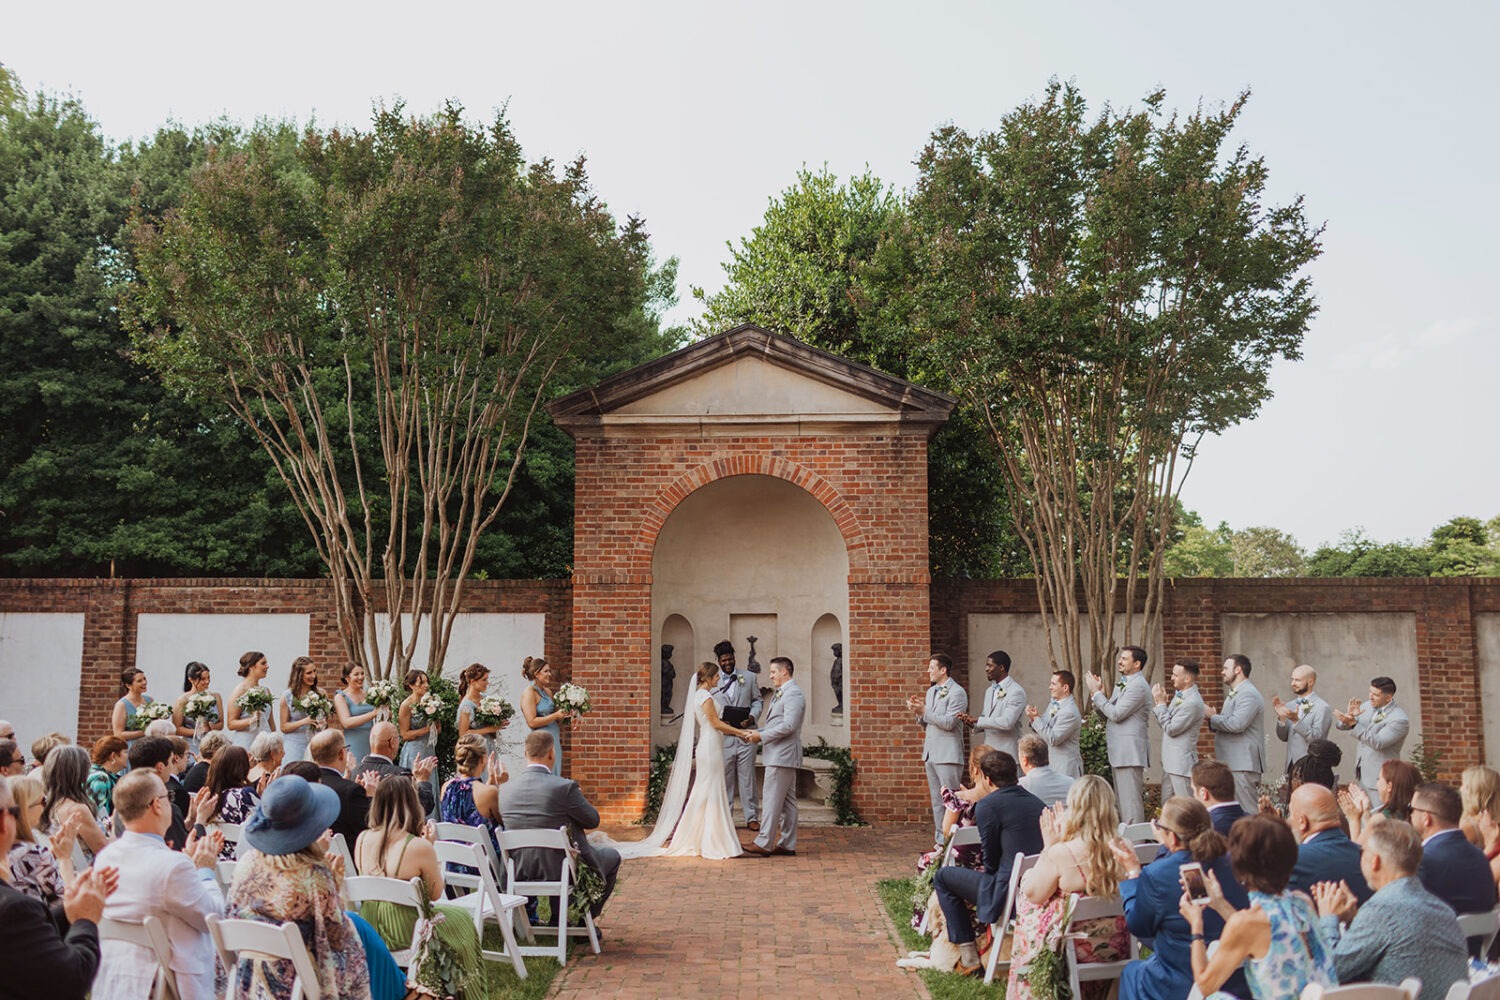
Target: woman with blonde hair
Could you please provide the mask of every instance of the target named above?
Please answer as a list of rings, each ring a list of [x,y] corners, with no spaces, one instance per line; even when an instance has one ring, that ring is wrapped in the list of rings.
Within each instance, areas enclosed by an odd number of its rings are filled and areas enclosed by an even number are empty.
[[[1500,773],[1484,764],[1468,767],[1462,774],[1460,790],[1463,807],[1461,828],[1470,842],[1484,850],[1490,865],[1492,875],[1500,886]]]
[[[1041,831],[1045,847],[1034,867],[1023,877],[1015,904],[1016,920],[1012,960],[1006,994],[1007,1000],[1031,1000],[1036,995],[1027,976],[1032,959],[1053,945],[1071,893],[1112,899],[1117,892],[1122,873],[1112,847],[1120,822],[1114,791],[1102,777],[1087,774],[1073,783],[1063,810],[1050,806],[1041,814]],[[1082,936],[1074,943],[1080,963],[1121,960],[1128,956],[1129,937],[1123,916],[1076,923],[1073,931]],[[1101,997],[1109,993],[1109,982],[1086,984],[1084,997]]]
[[[498,843],[494,841],[494,832],[501,824],[498,789],[509,777],[498,755],[489,751],[484,736],[471,733],[459,738],[455,747],[456,775],[443,786],[439,804],[439,816],[444,821],[485,828],[489,831],[498,858]]]
[[[41,831],[39,826],[44,805],[44,784],[35,774],[9,777],[17,827],[16,838],[7,858],[10,871],[10,883],[13,888],[50,906],[61,901],[67,884],[71,883],[73,875],[72,856],[74,833],[83,817],[77,813],[49,840]]]

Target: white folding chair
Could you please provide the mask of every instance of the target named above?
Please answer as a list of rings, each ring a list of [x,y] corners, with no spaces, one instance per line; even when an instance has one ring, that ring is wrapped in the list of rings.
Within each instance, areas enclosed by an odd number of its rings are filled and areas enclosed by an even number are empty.
[[[1446,995],[1445,1000],[1500,1000],[1500,975],[1495,975],[1472,983],[1468,981],[1460,981],[1453,984]]]
[[[212,822],[205,827],[210,831],[217,830],[221,833],[226,844],[234,844],[237,858],[239,846],[243,839],[244,823]]]
[[[462,908],[471,914],[482,946],[486,921],[493,917],[501,932],[503,943],[502,951],[482,949],[482,956],[489,961],[510,961],[519,979],[526,979],[527,971],[514,932],[518,920],[524,925],[527,939],[533,941],[530,925],[525,913],[526,896],[501,893],[480,845],[438,840],[434,845],[439,863],[462,865],[475,868],[478,874],[474,876],[448,876],[448,885],[467,885],[467,880],[472,879],[479,884],[470,887],[472,891],[447,899],[444,904]],[[465,882],[456,882],[456,878],[463,878]]]
[[[152,952],[158,965],[153,996],[157,1000],[176,1000],[180,995],[174,973],[171,968],[171,947],[165,928],[160,919],[148,914],[141,923],[137,923],[105,918],[98,923],[98,936],[101,942],[118,941],[144,948]],[[108,962],[103,962],[99,971],[108,977]]]
[[[1481,943],[1478,954],[1481,958],[1487,955],[1500,927],[1500,908],[1478,913],[1458,915],[1457,920],[1466,939],[1481,938]]]
[[[278,925],[255,920],[224,919],[210,914],[207,920],[211,937],[229,977],[229,985],[226,1000],[236,1000],[242,996],[238,988],[238,962],[241,958],[260,962],[286,960],[292,961],[295,974],[290,1000],[322,1000],[321,988],[311,959],[297,925],[289,921]]]
[[[956,848],[981,844],[978,827],[961,827],[953,830],[942,858],[939,863],[939,868],[952,865]],[[921,934],[929,934],[928,912],[924,911],[918,930]]]
[[[330,851],[333,856],[342,857],[344,862],[344,871],[346,876],[356,874],[357,870],[353,857],[346,839],[342,833],[333,833],[330,839]]]
[[[574,862],[570,852],[571,844],[565,827],[554,830],[501,831],[497,834],[509,892],[528,897],[544,896],[552,898],[556,916],[557,942],[556,946],[524,945],[518,947],[522,955],[555,955],[560,965],[566,965],[567,941],[570,934],[586,935],[595,954],[601,950],[592,915],[585,910],[584,927],[569,929],[567,923],[573,880]],[[527,849],[555,850],[561,854],[560,874],[556,880],[520,880],[516,877],[514,852]]]
[[[1149,843],[1140,843],[1134,845],[1134,850],[1139,863],[1143,866],[1152,862],[1155,860],[1161,848],[1161,844],[1154,842]]]
[[[376,876],[363,876],[355,875],[344,878],[344,899],[348,909],[355,910],[362,904],[371,901],[385,902],[413,908],[420,915],[426,890],[423,879],[418,875],[406,880]],[[408,968],[416,955],[415,940],[417,929],[414,925],[412,942],[408,942],[404,948],[392,948],[391,956],[401,968]]]
[[[1155,829],[1152,823],[1148,822],[1129,824],[1122,822],[1118,828],[1119,836],[1127,842],[1134,843],[1155,840]]]
[[[992,983],[999,967],[1004,966],[1008,971],[1010,964],[1009,959],[1001,963],[999,956],[1002,950],[1003,940],[1008,931],[1022,879],[1038,862],[1040,854],[1034,855],[1018,855],[1014,860],[1007,896],[999,919],[991,925],[992,935],[992,945],[986,960],[986,972],[984,981],[987,986]]]
[[[215,877],[226,896],[231,887],[238,862],[231,860],[221,860],[216,863],[214,873]]]
[[[1073,893],[1070,900],[1070,915],[1068,925],[1064,932],[1064,954],[1067,965],[1071,995],[1077,997],[1081,995],[1080,982],[1119,979],[1125,967],[1138,958],[1138,942],[1131,936],[1128,956],[1120,961],[1079,963],[1076,954],[1077,935],[1072,931],[1073,926],[1083,921],[1124,916],[1123,901],[1120,897],[1106,899]]]
[[[1421,981],[1414,977],[1407,977],[1400,985],[1365,983],[1326,988],[1314,983],[1306,986],[1301,994],[1301,1000],[1416,1000],[1421,991]]]

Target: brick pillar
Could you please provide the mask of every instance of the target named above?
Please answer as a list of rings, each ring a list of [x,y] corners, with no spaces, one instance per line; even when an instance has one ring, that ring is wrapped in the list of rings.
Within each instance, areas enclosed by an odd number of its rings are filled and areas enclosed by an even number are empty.
[[[606,823],[629,823],[638,819],[644,806],[646,777],[650,767],[651,615],[649,578],[575,578],[573,596],[572,675],[589,690],[593,710],[571,738],[565,772],[580,783]]]
[[[904,704],[907,696],[924,694],[927,686],[922,671],[931,649],[927,616],[929,584],[925,578],[904,583],[851,579],[848,671],[851,748],[859,768],[854,787],[854,807],[867,819],[902,822],[930,821],[925,774],[921,758],[923,731]]]
[[[121,671],[133,661],[134,641],[133,617],[129,607],[129,581],[99,581],[90,588],[85,615],[77,730],[80,745],[87,747],[102,736],[109,735],[111,711],[114,704],[122,694],[119,681]]]
[[[1477,662],[1478,654],[1472,610],[1472,590],[1466,582],[1430,580],[1424,588],[1423,602],[1416,617],[1416,640],[1421,718],[1415,718],[1402,753],[1407,759],[1418,742],[1442,754],[1439,779],[1456,785],[1465,767],[1485,762],[1484,733]]]
[[[1220,669],[1227,653],[1223,648],[1221,623],[1214,585],[1210,582],[1171,581],[1166,587],[1162,621],[1162,645],[1164,660],[1159,677],[1164,684],[1169,683],[1170,663],[1178,657],[1197,658],[1201,667],[1199,682],[1200,691],[1206,702],[1215,709],[1221,709],[1225,695]],[[1200,732],[1198,744],[1201,760],[1213,757],[1213,735],[1205,724]],[[1263,690],[1267,697],[1267,719],[1273,718],[1269,705],[1269,693]],[[1274,728],[1273,721],[1267,721],[1267,728]]]

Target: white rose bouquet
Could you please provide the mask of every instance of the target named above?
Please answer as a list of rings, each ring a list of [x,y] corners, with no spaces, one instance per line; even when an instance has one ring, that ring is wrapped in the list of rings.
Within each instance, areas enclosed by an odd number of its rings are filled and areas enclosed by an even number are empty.
[[[215,696],[211,693],[206,691],[192,694],[184,701],[183,714],[185,720],[200,721],[210,721],[217,711],[217,702]]]
[[[553,697],[554,703],[558,709],[574,715],[582,715],[588,713],[592,707],[588,692],[581,686],[571,683],[566,683],[561,686]]]
[[[126,722],[126,730],[132,730],[143,731],[151,722],[160,719],[170,719],[172,715],[172,705],[162,702],[153,702],[143,706],[136,712],[129,715]]]
[[[415,708],[425,717],[423,721],[431,720],[444,712],[447,707],[447,703],[441,696],[434,692],[430,692],[418,700]],[[415,725],[416,720],[412,720]]]
[[[374,707],[390,709],[399,704],[400,698],[399,688],[395,681],[388,679],[376,681],[366,686],[366,701]]]
[[[475,714],[474,724],[480,727],[504,725],[515,715],[515,709],[506,699],[496,696],[487,696],[481,699],[478,709]]]
[[[270,691],[264,687],[258,685],[251,688],[235,700],[235,704],[240,710],[242,716],[253,717],[252,731],[259,729],[261,724],[260,714],[271,705],[274,699]]]
[[[317,691],[309,691],[308,693],[294,700],[295,707],[309,717],[319,721],[325,721],[334,711],[334,706],[330,699]]]

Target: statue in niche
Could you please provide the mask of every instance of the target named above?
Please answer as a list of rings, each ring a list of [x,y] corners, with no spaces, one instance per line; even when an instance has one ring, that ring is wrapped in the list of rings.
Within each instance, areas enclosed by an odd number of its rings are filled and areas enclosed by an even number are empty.
[[[761,673],[761,666],[756,657],[755,644],[758,640],[758,637],[751,635],[746,637],[749,647],[747,670],[752,673],[757,674]]]
[[[836,642],[830,647],[835,656],[830,669],[830,682],[835,698],[835,704],[832,710],[833,715],[843,715],[842,693],[843,671],[843,643]]]
[[[661,691],[660,711],[662,715],[667,716],[674,714],[671,704],[674,686],[675,668],[671,660],[674,648],[672,644],[662,644],[661,649],[661,663],[660,667]]]

